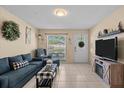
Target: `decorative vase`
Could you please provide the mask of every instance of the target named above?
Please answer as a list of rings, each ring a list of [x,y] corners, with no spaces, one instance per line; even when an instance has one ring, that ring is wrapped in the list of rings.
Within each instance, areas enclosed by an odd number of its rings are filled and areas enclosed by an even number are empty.
[[[101,30],[100,32],[99,30],[98,36],[101,36],[102,34]]]
[[[108,34],[108,29],[104,29],[103,33],[106,34]]]
[[[124,31],[124,24],[120,21],[118,25],[118,29],[121,31]]]

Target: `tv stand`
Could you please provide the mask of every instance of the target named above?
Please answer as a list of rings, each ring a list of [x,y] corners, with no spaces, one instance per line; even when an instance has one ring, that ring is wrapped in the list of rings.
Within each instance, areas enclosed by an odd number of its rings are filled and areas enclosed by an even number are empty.
[[[101,58],[101,60],[112,62],[113,62],[117,63],[118,62],[110,59],[105,58]]]
[[[108,84],[109,86],[113,88],[116,87],[124,87],[124,64],[119,63],[106,60],[104,60],[100,58],[97,58],[96,56],[95,61],[95,67],[94,71],[102,78],[104,82]]]

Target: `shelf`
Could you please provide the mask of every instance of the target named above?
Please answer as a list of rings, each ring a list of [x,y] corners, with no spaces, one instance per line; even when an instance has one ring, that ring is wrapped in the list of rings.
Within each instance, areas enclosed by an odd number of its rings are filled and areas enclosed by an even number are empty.
[[[112,31],[114,32],[110,32],[110,33],[99,36],[97,37],[100,38],[101,38],[114,35],[122,33],[124,33],[124,31]]]

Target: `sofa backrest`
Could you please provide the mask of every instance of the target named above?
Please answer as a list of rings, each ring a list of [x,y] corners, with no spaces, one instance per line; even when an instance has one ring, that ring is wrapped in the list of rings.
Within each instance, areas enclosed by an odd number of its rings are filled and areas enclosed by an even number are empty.
[[[8,58],[1,58],[0,61],[0,76],[2,74],[10,71],[10,68]]]
[[[32,61],[32,56],[29,52],[28,54],[23,54],[22,56],[23,60],[28,61],[28,62]]]
[[[46,49],[42,49],[44,50],[44,54],[47,55],[47,50]]]
[[[16,55],[18,56],[9,57],[9,62],[22,62],[23,60],[22,56],[20,55]]]
[[[45,55],[44,49],[42,48],[38,48],[40,49],[36,49],[36,57],[41,57]]]

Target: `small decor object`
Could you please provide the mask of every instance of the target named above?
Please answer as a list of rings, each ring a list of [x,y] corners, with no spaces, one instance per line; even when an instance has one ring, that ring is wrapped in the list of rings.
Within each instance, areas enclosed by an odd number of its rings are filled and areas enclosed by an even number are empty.
[[[7,21],[3,22],[3,23],[1,31],[2,30],[3,37],[8,40],[13,41],[19,38],[20,36],[19,28],[18,24],[14,23],[16,22],[10,21]]]
[[[118,27],[118,28],[120,31],[124,31],[124,25],[120,20]]]
[[[83,36],[81,34],[81,39],[78,44],[79,47],[82,48],[83,48],[85,44],[84,45]]]
[[[46,66],[46,71],[51,71],[51,67],[53,62],[50,58],[49,60],[48,58]]]
[[[52,67],[52,64],[47,64],[46,67],[45,71],[51,71]]]
[[[112,33],[117,30],[114,29],[110,29],[112,30],[108,33]]]
[[[47,64],[52,64],[54,62],[50,59],[48,59],[47,62]]]
[[[84,47],[84,42],[82,41],[79,42],[79,46],[80,48]]]
[[[103,33],[104,31],[104,34],[108,34],[108,29],[104,29]]]
[[[38,34],[38,39],[43,41],[44,39],[43,35],[42,34]]]
[[[25,39],[25,43],[27,44],[31,44],[31,28],[30,28],[26,26]]]
[[[38,34],[38,38],[41,39],[42,37],[42,35],[40,34]]]
[[[70,38],[69,36],[68,40],[70,43],[71,45],[72,43],[71,36]]]
[[[102,32],[100,30],[98,33],[98,36],[101,36],[102,34]]]

